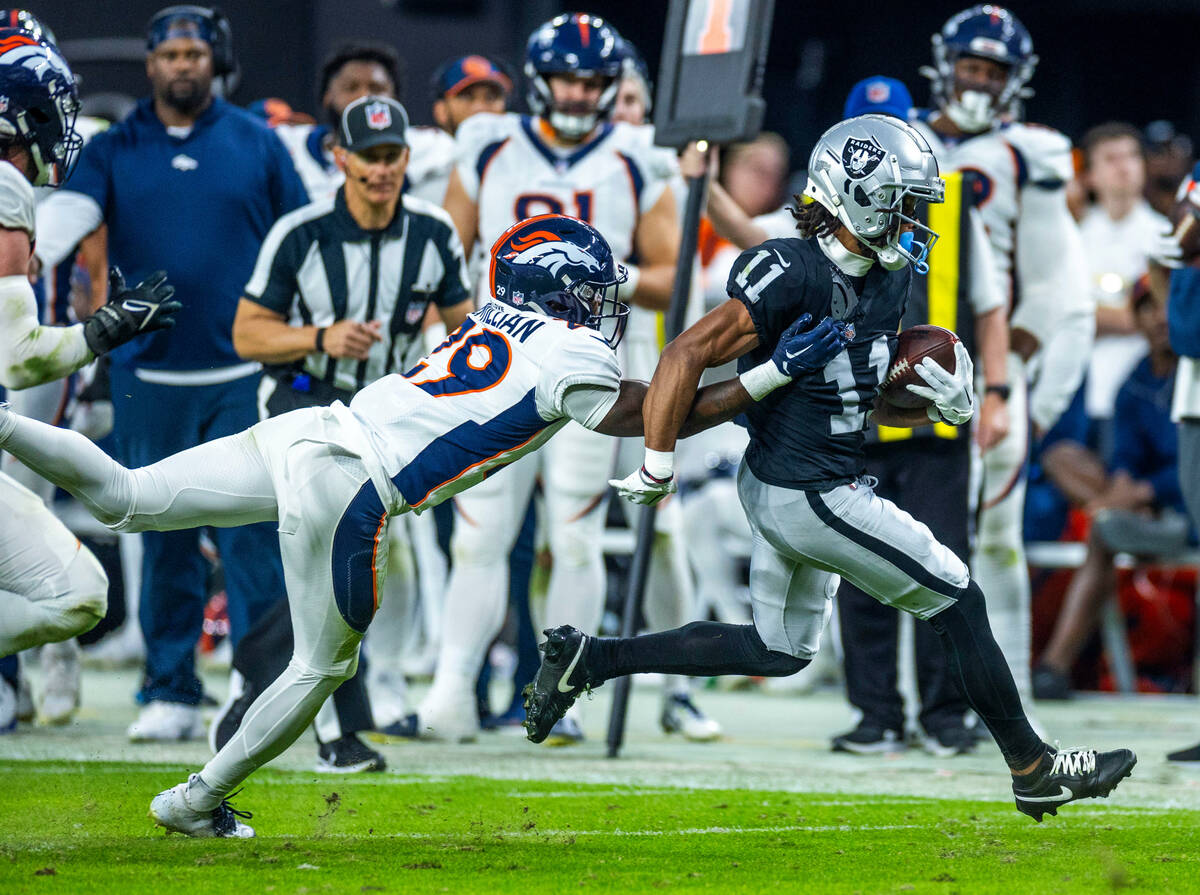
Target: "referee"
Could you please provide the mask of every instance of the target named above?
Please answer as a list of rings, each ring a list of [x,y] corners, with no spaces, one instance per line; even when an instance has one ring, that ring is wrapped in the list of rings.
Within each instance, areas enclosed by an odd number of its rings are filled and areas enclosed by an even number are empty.
[[[267,235],[233,323],[233,342],[239,355],[268,365],[259,400],[267,415],[273,416],[300,407],[350,401],[355,392],[385,374],[406,371],[422,352],[422,325],[430,304],[436,308],[448,331],[456,329],[473,308],[461,244],[448,215],[434,204],[402,194],[409,154],[406,111],[396,100],[372,94],[349,103],[342,114],[333,155],[346,180],[333,197],[315,202],[282,217]],[[374,726],[363,683],[365,663],[356,675],[337,690],[317,720],[321,770],[344,772],[383,769],[383,757],[366,746],[355,735]],[[290,617],[284,605],[251,630],[235,652],[234,666],[244,679],[242,695],[230,703],[214,724],[212,740],[217,748],[235,732],[245,708],[282,671],[291,652]]]

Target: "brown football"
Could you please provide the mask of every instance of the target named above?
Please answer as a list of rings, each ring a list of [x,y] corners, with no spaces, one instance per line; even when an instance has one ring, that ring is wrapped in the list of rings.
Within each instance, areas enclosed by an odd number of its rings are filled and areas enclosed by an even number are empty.
[[[953,373],[956,366],[954,346],[959,340],[955,334],[949,330],[933,325],[916,325],[899,333],[897,348],[888,372],[881,385],[881,392],[885,400],[894,407],[911,409],[927,407],[930,402],[906,389],[909,384],[926,385],[925,381],[912,368],[923,359],[930,357],[949,372]]]

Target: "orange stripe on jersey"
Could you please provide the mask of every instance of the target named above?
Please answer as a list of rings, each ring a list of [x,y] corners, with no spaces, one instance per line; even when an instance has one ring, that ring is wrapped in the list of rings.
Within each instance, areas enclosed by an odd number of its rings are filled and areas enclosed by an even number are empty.
[[[372,576],[373,614],[378,610],[379,606],[378,583],[378,569],[377,560],[379,548],[383,531],[389,515],[385,511],[381,516],[374,538],[374,543],[371,562]]]

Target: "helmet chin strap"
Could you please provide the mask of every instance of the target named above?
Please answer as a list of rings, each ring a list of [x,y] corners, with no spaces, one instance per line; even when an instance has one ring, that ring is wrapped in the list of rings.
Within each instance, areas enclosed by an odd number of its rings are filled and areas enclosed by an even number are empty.
[[[910,262],[899,250],[894,247],[889,245],[881,248],[872,247],[881,265],[886,269],[891,271],[898,270],[902,268]]]
[[[993,97],[984,91],[965,90],[959,98],[949,100],[944,109],[945,114],[962,130],[967,133],[978,133],[990,129],[995,117]]]

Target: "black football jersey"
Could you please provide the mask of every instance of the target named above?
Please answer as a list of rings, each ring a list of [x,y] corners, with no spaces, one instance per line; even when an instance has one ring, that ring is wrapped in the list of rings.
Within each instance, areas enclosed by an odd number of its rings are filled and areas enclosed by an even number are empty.
[[[822,491],[854,480],[865,472],[864,429],[878,389],[890,365],[911,282],[910,267],[891,272],[876,263],[864,278],[848,278],[824,255],[816,239],[774,238],[741,254],[733,265],[727,287],[730,296],[746,305],[758,334],[759,346],[738,360],[739,373],[768,360],[782,332],[805,312],[812,315],[814,325],[828,315],[854,326],[854,339],[821,370],[808,373],[773,392],[746,412],[750,441],[745,458],[754,474],[762,481],[783,487]]]

